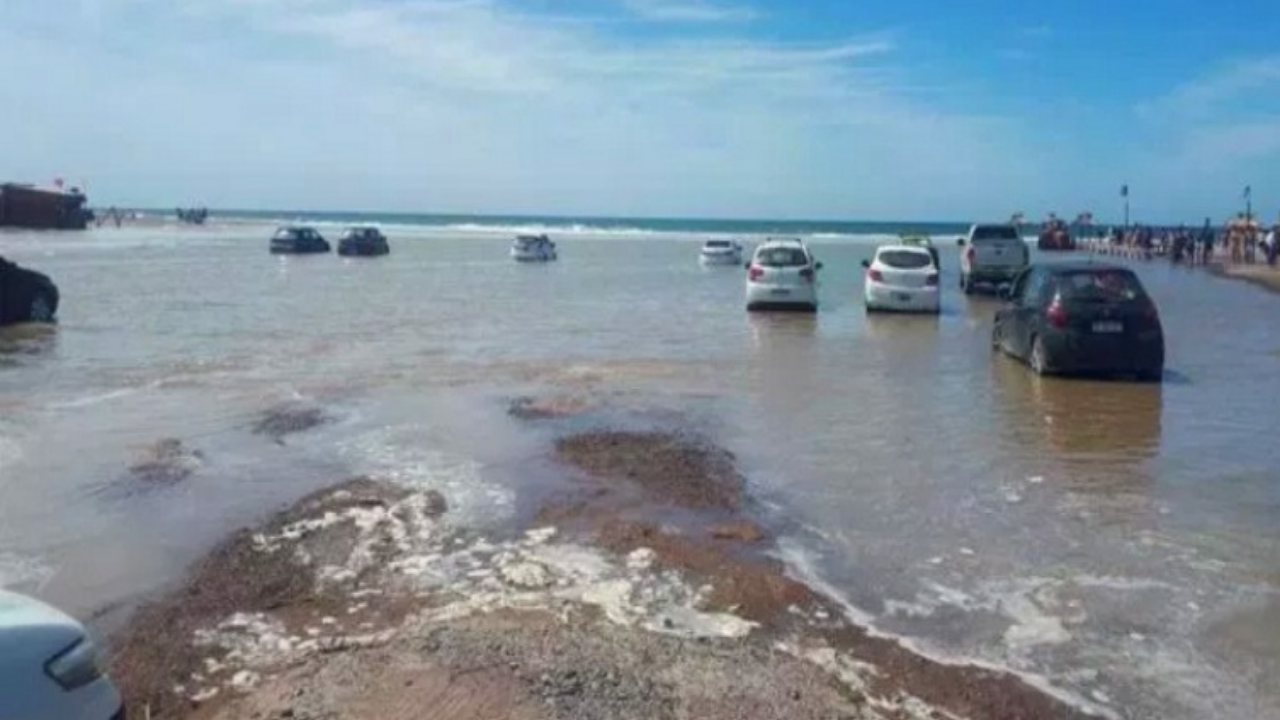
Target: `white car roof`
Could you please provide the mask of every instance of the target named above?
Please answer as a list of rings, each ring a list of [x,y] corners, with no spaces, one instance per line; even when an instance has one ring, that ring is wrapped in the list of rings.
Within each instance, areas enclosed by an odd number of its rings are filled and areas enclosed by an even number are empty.
[[[895,244],[891,245],[882,245],[877,248],[876,253],[878,256],[881,252],[892,251],[899,251],[915,253],[925,255],[932,256],[927,247],[915,245],[901,244]]]
[[[42,602],[26,596],[0,589],[0,638],[13,631],[37,627],[43,627],[71,631],[76,634],[82,633],[80,624],[68,615]]]
[[[794,238],[787,238],[783,239],[775,238],[771,238],[766,240],[757,247],[757,251],[770,248],[783,247],[798,247],[807,249],[802,240]]]

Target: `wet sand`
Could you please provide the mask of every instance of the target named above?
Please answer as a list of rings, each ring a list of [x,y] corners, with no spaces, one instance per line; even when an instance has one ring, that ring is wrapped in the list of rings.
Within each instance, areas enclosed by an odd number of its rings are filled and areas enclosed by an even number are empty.
[[[530,525],[504,537],[486,537],[450,524],[446,498],[432,492],[415,493],[369,478],[352,479],[304,499],[258,527],[235,534],[194,567],[182,585],[137,611],[114,640],[111,669],[129,699],[131,716],[163,718],[411,718],[432,707],[432,718],[712,718],[1073,718],[1087,715],[1010,675],[931,661],[853,624],[837,604],[792,578],[771,555],[775,542],[752,515],[752,501],[729,453],[694,435],[590,430],[558,439],[552,452],[573,480],[569,489],[545,501]]]
[[[1269,291],[1273,293],[1280,293],[1280,269],[1272,268],[1264,264],[1244,265],[1235,265],[1224,263],[1215,263],[1209,266],[1212,273],[1220,277],[1242,281]]]

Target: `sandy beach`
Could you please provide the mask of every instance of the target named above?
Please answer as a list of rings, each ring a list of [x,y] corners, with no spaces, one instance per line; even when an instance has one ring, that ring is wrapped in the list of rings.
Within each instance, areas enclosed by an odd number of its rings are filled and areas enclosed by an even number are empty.
[[[574,479],[574,490],[548,497],[530,524],[497,538],[450,524],[448,498],[434,491],[412,492],[375,478],[350,479],[307,497],[260,526],[237,533],[197,564],[183,583],[140,609],[114,637],[111,669],[129,698],[132,718],[403,718],[429,716],[448,720],[588,718],[926,718],[1021,719],[1086,717],[1085,710],[1064,703],[1009,674],[934,662],[852,623],[841,606],[791,577],[770,556],[775,540],[752,518],[752,502],[730,454],[693,435],[591,429],[564,437],[547,449]],[[585,407],[580,399],[552,398],[518,400],[511,410],[529,422],[555,421]]]
[[[1224,263],[1215,263],[1209,267],[1215,275],[1248,283],[1274,293],[1280,293],[1280,270],[1269,267],[1265,264],[1239,265]]]

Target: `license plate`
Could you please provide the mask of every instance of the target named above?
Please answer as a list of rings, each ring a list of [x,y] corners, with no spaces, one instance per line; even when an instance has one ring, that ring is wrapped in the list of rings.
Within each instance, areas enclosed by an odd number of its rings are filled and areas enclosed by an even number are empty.
[[[893,293],[892,297],[897,301],[902,302],[910,302],[912,298],[910,294],[904,293]]]
[[[1092,327],[1093,333],[1104,333],[1111,334],[1123,332],[1123,323],[1116,321],[1098,321],[1093,323]]]
[[[771,290],[771,294],[775,296],[786,296],[790,294],[790,290],[785,288],[776,288]]]

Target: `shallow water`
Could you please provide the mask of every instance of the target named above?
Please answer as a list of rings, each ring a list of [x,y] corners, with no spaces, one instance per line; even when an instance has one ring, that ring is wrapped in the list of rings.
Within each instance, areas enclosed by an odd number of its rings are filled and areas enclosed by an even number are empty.
[[[0,333],[0,584],[19,585],[83,614],[158,587],[230,528],[246,524],[309,490],[361,472],[442,489],[459,521],[499,526],[556,473],[547,460],[549,429],[508,418],[508,399],[520,394],[565,390],[604,400],[606,422],[693,426],[736,452],[796,571],[829,585],[876,625],[933,654],[1011,667],[1131,717],[1280,717],[1280,577],[1280,455],[1273,405],[1280,396],[1280,336],[1275,326],[1276,299],[1252,288],[1157,263],[1138,267],[1164,314],[1170,371],[1163,386],[1041,380],[989,351],[993,299],[965,299],[955,288],[955,253],[944,246],[944,314],[939,318],[865,317],[860,304],[860,266],[871,241],[814,239],[825,266],[819,315],[748,317],[742,310],[742,272],[698,267],[696,238],[670,233],[560,236],[561,262],[545,266],[516,265],[506,258],[507,237],[448,229],[397,229],[391,257],[373,260],[268,257],[267,228],[243,227],[103,229],[75,235],[0,234],[0,253],[53,275],[63,291],[62,324],[53,332],[25,329]],[[173,486],[145,486],[127,472],[156,440],[172,437],[204,454],[196,474]],[[277,443],[251,431],[263,412],[284,402],[323,409],[330,422]]]

